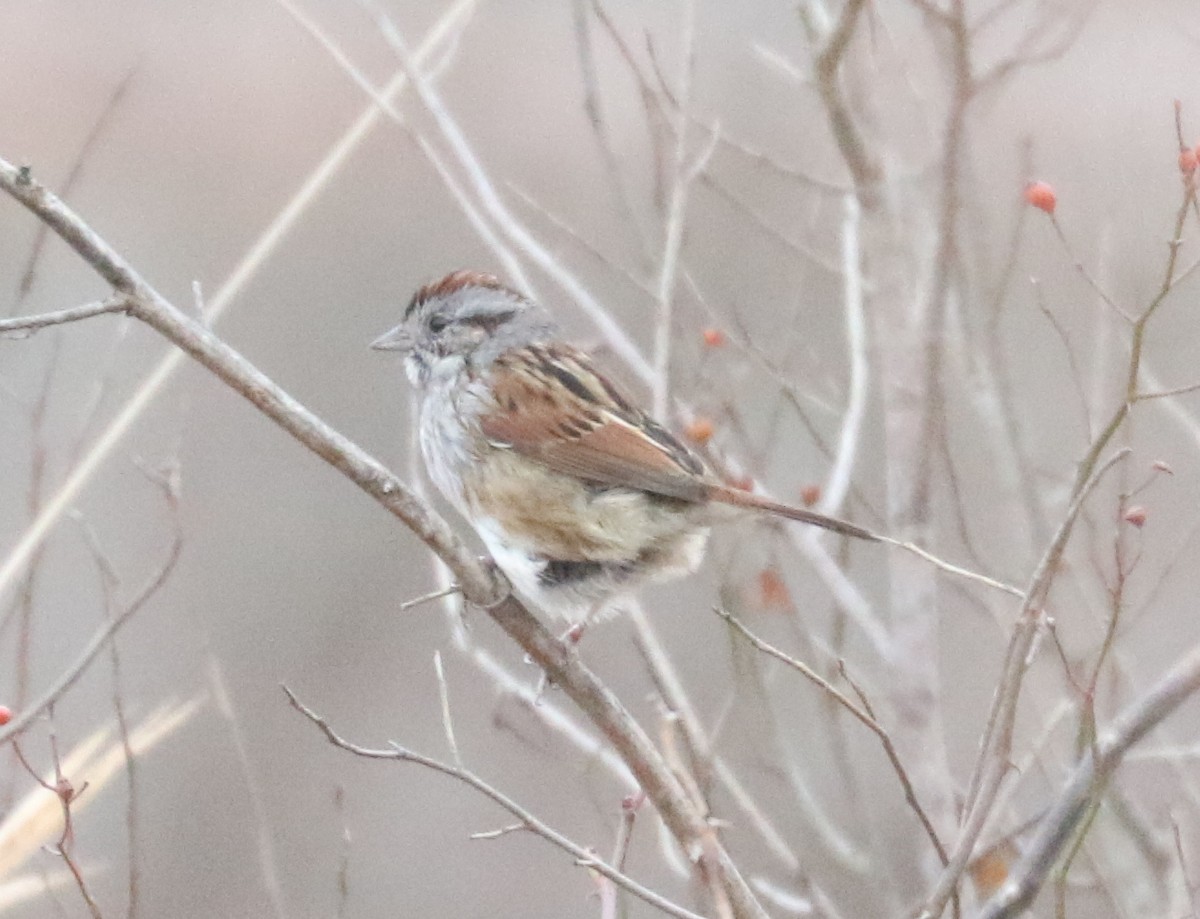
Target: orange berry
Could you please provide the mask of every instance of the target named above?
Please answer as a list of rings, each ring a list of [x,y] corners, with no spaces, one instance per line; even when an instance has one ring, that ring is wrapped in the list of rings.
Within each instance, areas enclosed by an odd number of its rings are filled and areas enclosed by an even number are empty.
[[[713,348],[718,348],[724,346],[726,339],[725,333],[720,329],[711,327],[703,330],[702,335],[704,344],[708,347]]]
[[[762,570],[758,575],[758,602],[765,609],[786,609],[790,604],[790,594],[786,585],[778,571],[771,566]]]
[[[686,437],[695,443],[702,446],[708,443],[715,433],[715,428],[713,422],[706,418],[698,417],[686,427],[684,432]]]
[[[728,480],[728,483],[731,487],[745,491],[752,491],[754,487],[754,479],[748,475],[743,475]]]
[[[8,724],[11,719],[13,714],[11,709],[6,706],[0,705],[0,726]]]
[[[801,500],[806,507],[812,507],[821,499],[821,489],[820,485],[814,484],[804,485],[800,492]]]
[[[967,870],[980,897],[986,900],[1007,881],[1011,870],[1020,854],[1012,839],[1002,841],[969,864]]]
[[[1184,149],[1179,155],[1178,161],[1181,172],[1185,175],[1190,175],[1195,172],[1200,162],[1196,151],[1191,149]]]
[[[1147,517],[1147,512],[1145,507],[1139,505],[1135,505],[1128,508],[1123,516],[1123,520],[1140,529],[1145,524]]]
[[[1048,214],[1053,215],[1056,205],[1056,195],[1052,186],[1045,182],[1039,181],[1027,183],[1024,193],[1025,200],[1031,205],[1042,210]]]

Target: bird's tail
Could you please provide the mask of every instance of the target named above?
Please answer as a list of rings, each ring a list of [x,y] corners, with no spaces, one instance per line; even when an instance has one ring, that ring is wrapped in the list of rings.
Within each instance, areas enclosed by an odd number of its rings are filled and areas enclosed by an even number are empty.
[[[824,528],[848,536],[869,541],[880,541],[880,536],[864,528],[848,522],[803,508],[780,503],[744,490],[722,485],[713,485],[707,495],[710,500],[728,505],[760,511]]]

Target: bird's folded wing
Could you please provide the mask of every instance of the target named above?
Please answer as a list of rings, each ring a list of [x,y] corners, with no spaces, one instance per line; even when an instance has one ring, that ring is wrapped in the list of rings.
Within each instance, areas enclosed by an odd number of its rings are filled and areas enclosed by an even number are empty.
[[[704,500],[712,483],[698,457],[659,425],[631,404],[614,384],[596,370],[587,355],[566,345],[533,345],[508,352],[495,361],[488,378],[490,401],[480,420],[483,435],[496,446],[511,449],[554,470],[600,484],[626,487],[690,501]]]

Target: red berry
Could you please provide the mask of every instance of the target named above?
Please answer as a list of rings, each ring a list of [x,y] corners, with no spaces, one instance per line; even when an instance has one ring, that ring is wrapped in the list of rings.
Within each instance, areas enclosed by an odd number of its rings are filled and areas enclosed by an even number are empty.
[[[790,593],[783,579],[777,570],[769,566],[758,573],[758,601],[760,606],[765,609],[787,609],[790,605],[791,600]]]
[[[820,500],[821,494],[821,487],[816,484],[810,484],[803,487],[800,493],[803,504],[807,507],[812,507]]]
[[[1056,205],[1056,195],[1052,186],[1045,182],[1035,181],[1027,184],[1024,193],[1025,200],[1031,205],[1053,216]]]
[[[0,726],[4,726],[10,722],[13,714],[11,709],[6,706],[0,705]]]
[[[695,443],[702,446],[708,443],[715,433],[715,428],[713,422],[703,417],[698,417],[686,427],[684,432],[687,437]]]
[[[1136,505],[1128,508],[1123,516],[1123,520],[1140,529],[1145,524],[1147,517],[1147,510],[1142,506]]]
[[[1181,172],[1185,175],[1190,175],[1195,172],[1200,161],[1195,150],[1189,149],[1184,149],[1179,155],[1178,161]]]
[[[718,348],[723,346],[726,342],[726,337],[724,332],[717,328],[705,328],[702,333],[703,341],[706,346],[712,348]]]

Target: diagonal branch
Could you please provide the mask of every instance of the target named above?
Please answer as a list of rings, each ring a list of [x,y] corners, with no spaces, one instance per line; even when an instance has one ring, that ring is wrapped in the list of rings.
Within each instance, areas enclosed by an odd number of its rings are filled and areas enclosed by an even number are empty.
[[[613,745],[658,810],[663,820],[707,883],[717,884],[728,898],[738,919],[766,919],[764,911],[702,814],[698,812],[648,736],[610,690],[581,661],[576,653],[558,640],[515,598],[494,571],[470,553],[451,527],[382,464],[310,411],[210,330],[189,317],[160,295],[113,249],[56,196],[31,178],[28,172],[0,159],[0,187],[56,232],[128,302],[128,312],[163,335],[258,408],[266,416],[339,471],[401,521],[447,564],[468,600],[483,609],[582,710]]]
[[[1009,879],[983,908],[979,919],[1010,919],[1021,914],[1031,903],[1060,855],[1120,764],[1126,752],[1189,697],[1200,690],[1200,645],[1196,645],[1149,692],[1119,715],[1109,730],[1084,756],[1055,804],[1041,821],[1024,856],[1013,870]]]
[[[520,821],[515,828],[526,829],[574,856],[577,864],[595,871],[630,893],[669,915],[682,919],[705,919],[699,915],[670,901],[634,880],[615,867],[549,826],[525,808],[457,761],[453,764],[442,762],[393,743],[389,749],[370,749],[344,739],[330,726],[326,719],[301,702],[285,684],[282,688],[292,707],[311,721],[332,745],[363,758],[413,763],[454,778],[481,793],[505,809]],[[477,835],[472,838],[493,838],[503,831]]]

